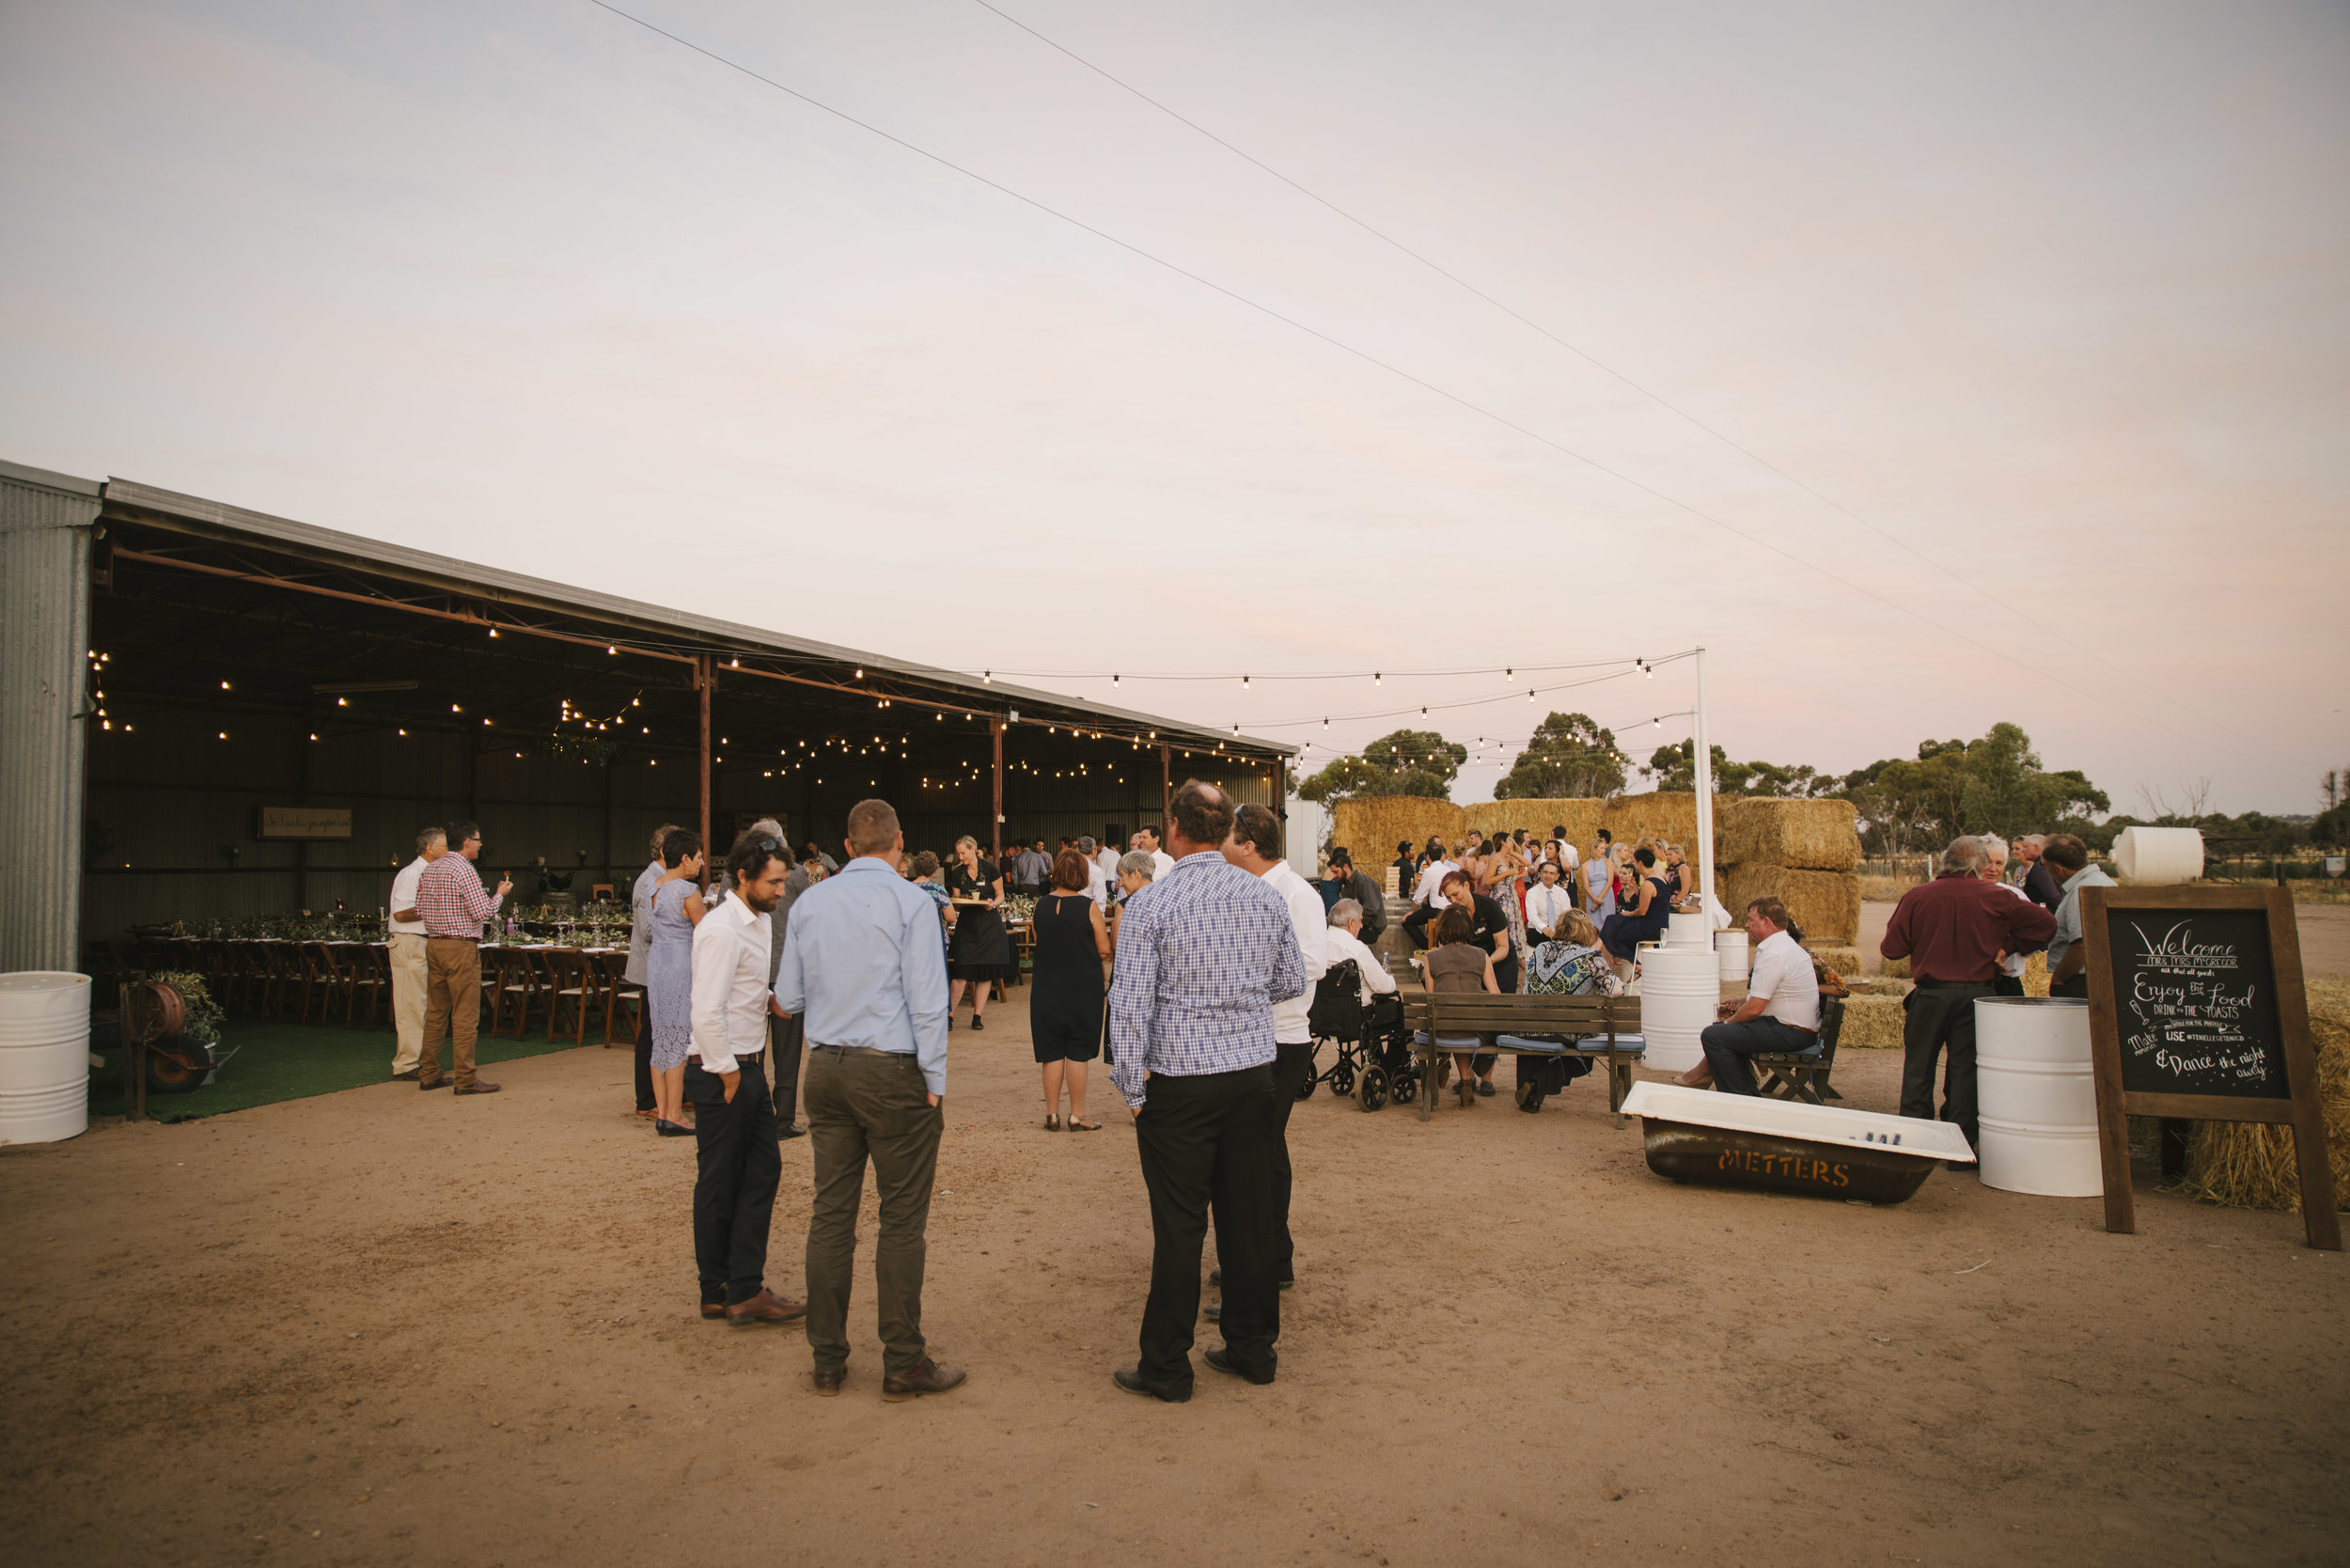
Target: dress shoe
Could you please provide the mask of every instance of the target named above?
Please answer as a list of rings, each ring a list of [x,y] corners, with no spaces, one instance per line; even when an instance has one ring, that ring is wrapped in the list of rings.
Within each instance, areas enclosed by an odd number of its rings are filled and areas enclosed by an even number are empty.
[[[730,1325],[791,1322],[803,1318],[807,1310],[805,1303],[789,1302],[776,1297],[770,1289],[762,1289],[757,1295],[744,1302],[725,1307],[725,1316]]]
[[[779,1126],[777,1137],[780,1141],[807,1136],[807,1129],[800,1125],[788,1123]]]
[[[926,1356],[917,1366],[902,1375],[885,1376],[882,1396],[885,1402],[899,1403],[910,1401],[921,1395],[945,1393],[962,1385],[967,1374],[962,1370],[942,1368]]]
[[[813,1394],[823,1397],[837,1397],[841,1391],[845,1379],[845,1367],[829,1369],[818,1367],[812,1370],[810,1376],[810,1389]]]
[[[1192,1396],[1192,1388],[1186,1386],[1178,1390],[1160,1387],[1144,1381],[1137,1367],[1116,1370],[1113,1374],[1115,1384],[1120,1388],[1130,1392],[1152,1396],[1166,1403],[1187,1403]]]
[[[418,1069],[412,1068],[403,1072],[395,1073],[392,1076],[396,1081],[415,1081],[419,1079],[420,1074]]]
[[[445,1076],[431,1081],[417,1080],[417,1086],[420,1090],[427,1091],[452,1087],[454,1082],[453,1077]]]
[[[726,1316],[726,1304],[722,1301],[705,1301],[700,1304],[699,1312],[700,1317],[705,1320],[723,1320]]]
[[[657,1136],[665,1137],[695,1137],[695,1130],[691,1126],[665,1120],[656,1120],[655,1128]]]
[[[1272,1368],[1254,1370],[1245,1368],[1233,1362],[1224,1347],[1207,1349],[1203,1358],[1211,1368],[1229,1374],[1242,1377],[1254,1386],[1266,1386],[1275,1382],[1276,1372]]]
[[[494,1094],[501,1091],[501,1085],[479,1080],[470,1085],[459,1085],[454,1091],[460,1095]]]

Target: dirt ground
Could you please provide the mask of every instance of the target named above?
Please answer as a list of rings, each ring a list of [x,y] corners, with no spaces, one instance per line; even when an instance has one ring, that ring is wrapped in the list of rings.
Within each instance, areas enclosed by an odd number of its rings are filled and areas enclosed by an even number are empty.
[[[881,1403],[868,1261],[846,1395],[810,1398],[800,1335],[697,1320],[687,1222],[693,1154],[631,1117],[627,1055],[590,1048],[502,1065],[503,1096],[463,1103],[388,1084],[175,1126],[102,1124],[70,1144],[0,1151],[0,1329],[7,1337],[0,1528],[9,1563],[542,1564],[1194,1562],[1501,1563],[1575,1561],[2342,1562],[2350,1500],[2350,1276],[2343,1258],[2304,1249],[2293,1216],[2211,1209],[2141,1190],[2138,1235],[2104,1235],[2098,1203],[2005,1195],[1945,1171],[1892,1210],[1677,1186],[1652,1176],[1590,1078],[1532,1118],[1500,1099],[1422,1124],[1317,1095],[1295,1113],[1299,1287],[1287,1296],[1278,1383],[1256,1388],[1201,1370],[1194,1402],[1170,1407],[1116,1391],[1109,1372],[1132,1360],[1150,1240],[1130,1129],[1045,1135],[1016,991],[981,1033],[957,1032],[931,1251],[926,1319],[936,1355],[972,1373],[963,1391],[901,1406]],[[807,1142],[788,1142],[770,1279],[795,1294],[807,1215]],[[1851,1104],[1891,1109],[1897,1063],[1872,1052],[1839,1064]]]

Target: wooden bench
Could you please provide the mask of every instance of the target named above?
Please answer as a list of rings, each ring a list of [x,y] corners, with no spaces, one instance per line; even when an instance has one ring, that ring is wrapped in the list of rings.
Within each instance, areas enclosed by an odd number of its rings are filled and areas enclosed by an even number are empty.
[[[1402,991],[1405,1024],[1417,1032],[1415,1053],[1422,1073],[1419,1116],[1423,1121],[1432,1116],[1438,1080],[1436,1058],[1450,1052],[1434,1043],[1435,1035],[1483,1035],[1478,1054],[1572,1056],[1606,1062],[1610,1108],[1622,1125],[1621,1107],[1632,1085],[1631,1068],[1644,1057],[1644,1042],[1619,1043],[1618,1036],[1637,1036],[1640,1029],[1640,999],[1636,996],[1555,996],[1474,993],[1431,993]],[[1524,1037],[1545,1035],[1589,1036],[1574,1046],[1539,1043]]]
[[[1747,1059],[1756,1072],[1759,1092],[1764,1096],[1801,1101],[1817,1105],[1843,1098],[1829,1084],[1843,1012],[1842,999],[1824,995],[1817,1045],[1807,1052],[1754,1055]]]

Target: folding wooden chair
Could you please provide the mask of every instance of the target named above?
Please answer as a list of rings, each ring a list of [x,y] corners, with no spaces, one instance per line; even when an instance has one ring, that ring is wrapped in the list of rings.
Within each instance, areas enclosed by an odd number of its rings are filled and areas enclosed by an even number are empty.
[[[1752,1056],[1748,1059],[1757,1072],[1760,1094],[1817,1105],[1843,1098],[1828,1084],[1844,1011],[1842,998],[1823,996],[1817,1046],[1805,1052]]]
[[[551,1043],[568,1019],[574,1044],[584,1043],[584,1034],[589,1005],[597,994],[595,980],[586,956],[574,949],[552,949],[539,955],[545,970],[547,1001],[545,1037]]]
[[[647,1002],[645,987],[625,978],[627,956],[625,950],[593,954],[592,962],[603,980],[603,993],[604,1044],[607,1048],[617,1043],[634,1044]],[[615,1041],[616,1024],[624,1013],[628,1022],[628,1032],[625,1042]]]
[[[338,1004],[350,1027],[352,995],[348,975],[333,946],[321,941],[306,941],[300,945],[300,957],[304,971],[303,1023],[308,1022],[312,996],[318,997],[318,1020],[321,1027],[325,1025],[331,1012]]]
[[[522,1040],[528,1029],[531,1006],[543,989],[537,967],[526,949],[498,947],[488,953],[495,971],[495,978],[491,1033]]]

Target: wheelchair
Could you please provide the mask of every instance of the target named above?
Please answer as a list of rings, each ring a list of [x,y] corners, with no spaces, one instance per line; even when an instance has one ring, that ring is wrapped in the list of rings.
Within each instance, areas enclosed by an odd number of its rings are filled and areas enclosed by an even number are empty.
[[[1329,969],[1318,983],[1308,1019],[1316,1054],[1324,1041],[1335,1044],[1338,1058],[1327,1070],[1308,1074],[1296,1093],[1299,1100],[1310,1097],[1319,1084],[1327,1083],[1333,1095],[1354,1097],[1365,1112],[1380,1110],[1388,1103],[1414,1104],[1421,1087],[1409,1030],[1404,1027],[1400,1000],[1379,995],[1368,1008],[1360,1002],[1361,980],[1356,961],[1348,960]]]

